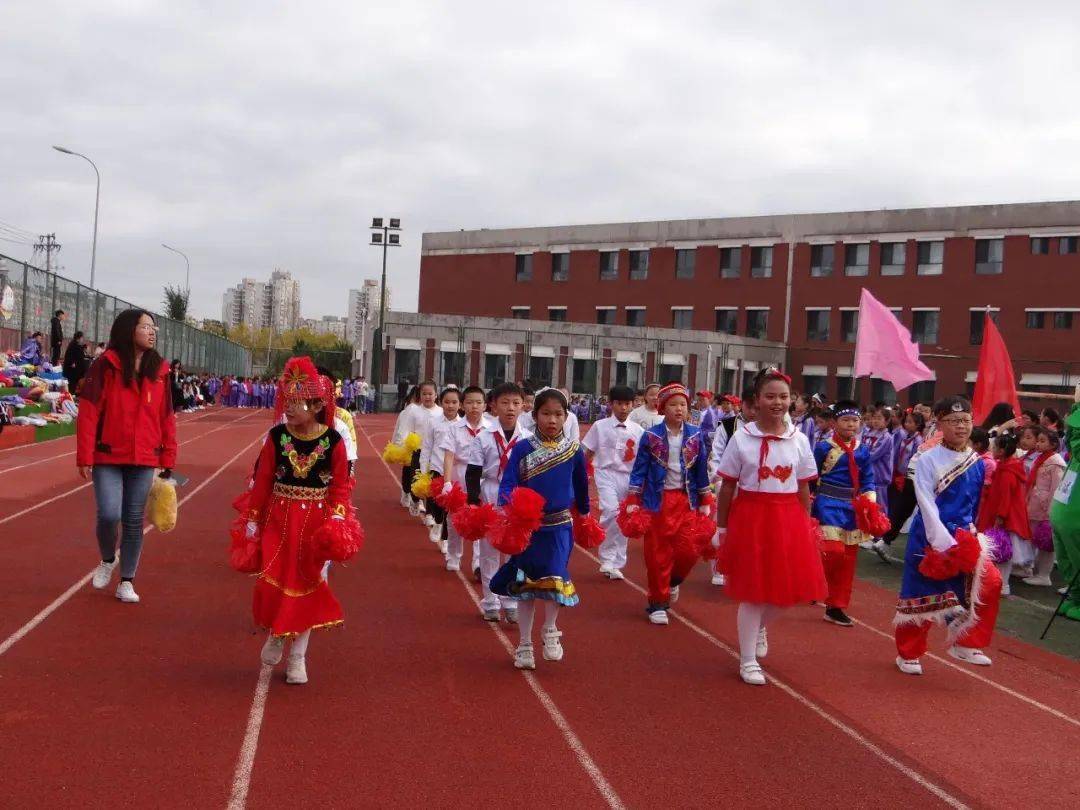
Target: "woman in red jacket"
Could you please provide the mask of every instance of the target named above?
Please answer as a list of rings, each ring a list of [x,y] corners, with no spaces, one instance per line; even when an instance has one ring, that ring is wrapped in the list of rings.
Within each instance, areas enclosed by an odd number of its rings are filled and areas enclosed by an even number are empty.
[[[77,426],[77,464],[80,476],[93,479],[97,509],[97,535],[102,560],[93,574],[93,586],[101,590],[109,585],[117,562],[117,528],[122,524],[120,551],[121,582],[115,595],[122,601],[132,603],[140,601],[132,585],[141,552],[145,506],[156,468],[163,468],[162,477],[169,477],[176,460],[176,429],[169,382],[169,366],[155,350],[158,328],[151,313],[131,308],[118,315],[112,326],[108,348],[94,363],[83,382]]]

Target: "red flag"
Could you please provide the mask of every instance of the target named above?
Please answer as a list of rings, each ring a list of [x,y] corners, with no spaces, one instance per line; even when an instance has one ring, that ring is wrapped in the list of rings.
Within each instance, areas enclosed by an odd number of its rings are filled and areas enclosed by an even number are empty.
[[[973,417],[976,424],[980,424],[988,415],[993,406],[1000,402],[1007,402],[1011,404],[1015,414],[1019,417],[1020,409],[1012,363],[1006,346],[992,318],[987,312],[984,322],[984,331],[973,398]]]

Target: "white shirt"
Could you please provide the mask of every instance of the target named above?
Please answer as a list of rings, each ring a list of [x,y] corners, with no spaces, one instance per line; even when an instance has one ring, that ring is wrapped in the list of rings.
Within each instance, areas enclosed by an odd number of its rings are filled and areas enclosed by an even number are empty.
[[[807,436],[789,423],[780,439],[768,442],[768,453],[764,465],[769,471],[765,477],[759,476],[761,447],[764,440],[757,424],[752,422],[741,427],[735,431],[728,442],[718,466],[717,474],[726,480],[737,482],[741,490],[779,494],[794,494],[798,492],[800,483],[816,479],[818,475],[817,466]]]
[[[438,451],[446,434],[457,422],[462,421],[462,417],[456,416],[450,420],[446,418],[445,413],[441,413],[437,416],[432,418],[426,427],[421,448],[420,467],[421,473],[433,472],[442,475],[443,469],[444,453]]]
[[[674,434],[668,430],[667,437],[669,446],[664,485],[664,490],[683,490],[683,476],[681,466],[682,430],[681,425],[679,431]]]
[[[580,443],[580,427],[579,422],[575,414],[571,411],[567,411],[567,417],[563,429],[563,433],[566,438]],[[518,426],[530,434],[535,433],[535,420],[531,412],[524,411],[518,418]]]
[[[646,406],[642,405],[632,410],[628,417],[629,420],[641,426],[643,430],[647,430],[663,421],[664,417],[657,411],[647,409]]]
[[[466,467],[472,463],[472,449],[480,436],[488,431],[482,420],[476,428],[472,426],[463,418],[458,421],[444,434],[438,447],[438,454],[443,458],[448,451],[454,454],[453,470],[444,470],[444,476],[449,480],[456,481],[464,487]]]
[[[482,467],[481,493],[483,502],[497,504],[498,493],[502,470],[512,448],[520,441],[532,435],[530,431],[524,430],[518,423],[509,441],[507,441],[500,425],[496,424],[492,429],[484,430],[470,446],[467,464]],[[464,468],[462,468],[462,481],[464,476]]]
[[[914,488],[919,511],[922,515],[927,541],[937,551],[944,552],[956,544],[955,539],[941,520],[936,502],[938,481],[974,450],[953,451],[943,444],[939,444],[918,455],[914,465]]]
[[[709,479],[711,482],[717,480],[719,467],[729,441],[726,430],[722,424],[718,424],[713,436],[708,463],[708,469]]]
[[[581,442],[581,446],[594,454],[593,464],[596,471],[606,471],[615,474],[628,476],[631,471],[643,431],[639,425],[628,420],[620,422],[614,417],[608,417],[595,422]],[[630,460],[626,460],[628,444],[631,451]]]
[[[422,437],[428,421],[436,416],[442,414],[442,410],[438,405],[434,405],[430,408],[426,408],[417,403],[411,403],[406,406],[398,417],[393,438],[394,443],[401,444],[410,433],[414,433]]]

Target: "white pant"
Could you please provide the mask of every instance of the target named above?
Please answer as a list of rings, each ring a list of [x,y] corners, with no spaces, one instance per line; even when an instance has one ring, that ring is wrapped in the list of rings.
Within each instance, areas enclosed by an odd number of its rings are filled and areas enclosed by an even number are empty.
[[[448,562],[453,562],[460,565],[464,551],[464,540],[454,527],[453,522],[448,516],[445,522],[447,530],[447,545],[446,558]],[[472,553],[472,568],[476,568],[480,558],[479,541],[474,541],[471,543]]]
[[[509,555],[503,554],[496,549],[486,539],[478,541],[479,547],[479,565],[481,573],[482,591],[481,610],[497,610],[501,607],[505,609],[511,609],[515,607],[515,600],[494,594],[490,591],[490,581],[501,566],[509,559]]]
[[[605,470],[596,470],[594,478],[599,498],[600,522],[606,532],[606,537],[598,549],[598,556],[602,564],[621,570],[627,563],[627,550],[628,540],[619,529],[616,519],[618,515],[621,502],[628,496],[629,475],[616,473]]]

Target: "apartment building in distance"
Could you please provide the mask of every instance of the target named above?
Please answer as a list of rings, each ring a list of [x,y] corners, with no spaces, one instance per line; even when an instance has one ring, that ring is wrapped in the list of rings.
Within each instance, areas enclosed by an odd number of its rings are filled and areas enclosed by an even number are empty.
[[[301,323],[300,306],[301,295],[299,282],[294,279],[288,271],[274,269],[269,280],[264,282],[251,278],[245,278],[237,285],[224,291],[222,302],[222,321],[228,328],[234,328],[242,324],[253,330],[271,327],[277,334],[297,328]]]

